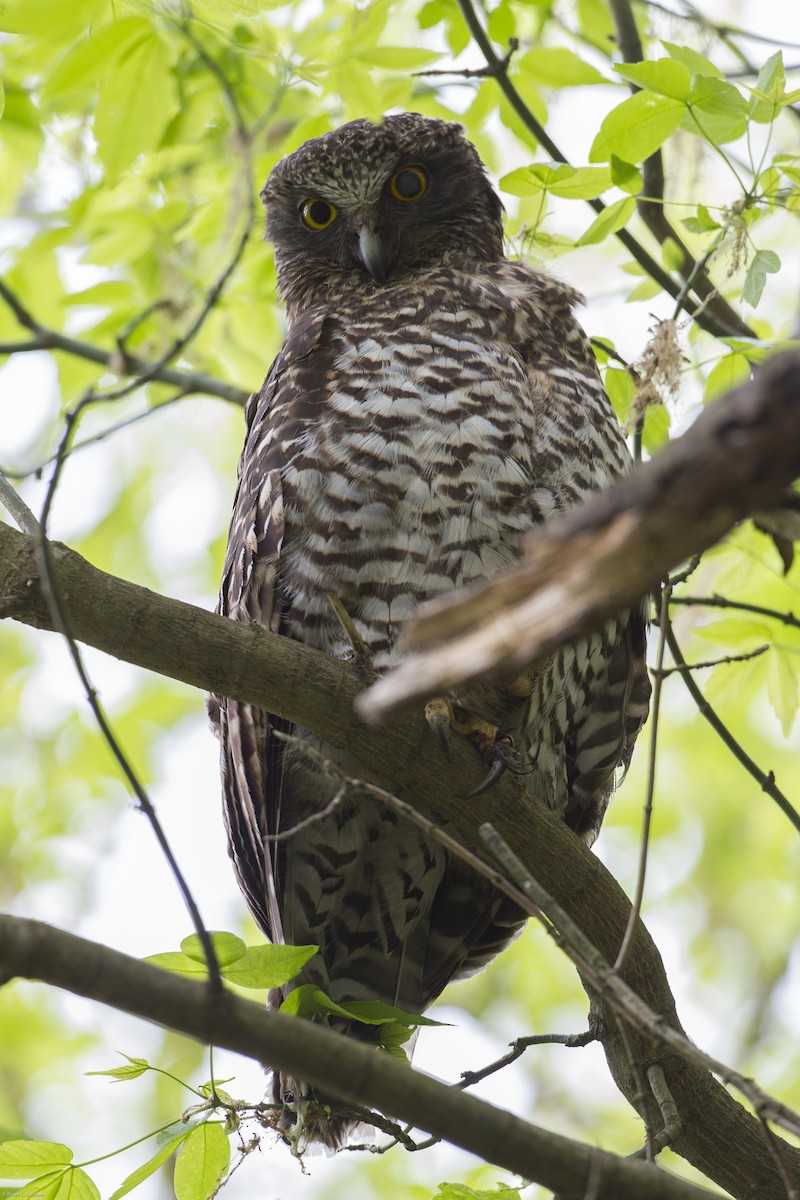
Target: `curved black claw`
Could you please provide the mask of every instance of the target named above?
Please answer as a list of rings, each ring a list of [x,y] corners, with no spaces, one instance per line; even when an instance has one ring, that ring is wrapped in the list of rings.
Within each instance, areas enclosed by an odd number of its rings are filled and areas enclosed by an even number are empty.
[[[460,797],[461,799],[470,800],[479,796],[491,790],[498,782],[508,767],[508,765],[504,758],[499,756],[494,759],[487,775],[477,787]]]
[[[533,770],[533,764],[525,759],[515,748],[509,735],[498,732],[496,739],[484,753],[486,758],[491,764],[488,774],[478,786],[467,794],[460,798],[465,799],[472,799],[491,790],[499,781],[506,770],[515,775],[521,775],[526,774]]]

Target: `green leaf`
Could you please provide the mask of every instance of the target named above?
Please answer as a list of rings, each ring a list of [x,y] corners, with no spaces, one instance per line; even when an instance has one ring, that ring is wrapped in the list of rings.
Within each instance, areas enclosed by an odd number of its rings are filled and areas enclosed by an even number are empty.
[[[242,939],[232,933],[215,931],[209,933],[210,938],[217,956],[218,964],[221,969],[241,959],[247,951],[246,945]],[[199,936],[192,933],[181,941],[180,948],[184,955],[197,962],[205,965],[205,956]]]
[[[398,1022],[390,1022],[381,1026],[380,1031],[379,1044],[383,1050],[400,1061],[408,1063],[409,1059],[403,1047],[413,1034],[413,1028]]]
[[[500,180],[500,188],[507,193],[519,196],[531,195],[541,191],[546,191],[565,198],[584,199],[596,198],[612,186],[611,174],[608,169],[600,167],[579,168],[557,163],[535,163],[509,173]]]
[[[770,250],[758,250],[755,255],[748,269],[743,288],[743,299],[754,308],[758,305],[763,292],[768,274],[777,273],[780,269],[781,263],[777,254]]]
[[[168,1126],[160,1130],[155,1136],[155,1144],[159,1147],[165,1147],[176,1140],[185,1138],[193,1129],[206,1122],[209,1116],[209,1110],[204,1106],[198,1106],[195,1111],[187,1110],[181,1119],[175,1121]]]
[[[122,1054],[128,1061],[128,1065],[100,1071],[84,1072],[89,1076],[109,1076],[118,1081],[125,1081],[139,1077],[150,1069],[150,1065],[145,1059],[132,1057]]]
[[[241,987],[253,989],[268,989],[281,986],[295,977],[306,963],[319,949],[314,946],[299,947],[276,945],[264,945],[247,948],[245,954],[230,966],[227,966],[221,971],[225,979]]]
[[[614,70],[624,78],[642,88],[660,95],[671,97],[680,101],[686,101],[691,88],[691,74],[685,65],[671,58],[665,58],[654,61],[649,61],[632,64],[614,64]]]
[[[484,1189],[476,1190],[464,1184],[440,1183],[436,1194],[433,1200],[520,1200],[520,1192],[518,1188],[503,1184],[498,1184],[497,1188],[490,1191]]]
[[[207,975],[206,965],[200,963],[179,952],[166,952],[144,957],[142,961],[154,966],[169,970],[175,973],[201,979]]]
[[[623,160],[612,154],[610,159],[611,177],[614,184],[622,190],[633,195],[638,195],[643,186],[643,179],[641,171],[634,165]]]
[[[448,1023],[431,1019],[418,1014],[409,1013],[399,1008],[384,1003],[371,1001],[349,1001],[345,1007],[349,1014],[365,1024],[382,1024],[388,1022],[397,1022],[404,1025],[413,1026],[430,1026],[441,1027]]]
[[[576,246],[599,243],[608,236],[625,226],[635,210],[636,204],[634,197],[627,196],[613,203],[603,210],[576,242]]]
[[[5,110],[5,89],[2,81],[0,78],[0,118],[2,118],[3,113]]]
[[[51,0],[4,0],[0,12],[0,29],[4,32],[34,35],[57,45],[62,45],[78,36],[94,21],[106,15],[108,0],[69,0],[69,2],[55,3]]]
[[[750,364],[744,353],[731,353],[723,358],[712,368],[706,380],[704,391],[704,401],[708,402],[726,393],[740,384],[749,381],[751,374]]]
[[[589,154],[590,162],[608,161],[612,154],[629,163],[642,162],[657,150],[678,128],[685,113],[684,103],[671,97],[658,95],[648,91],[640,91],[622,102],[605,117],[595,138]]]
[[[122,58],[136,48],[140,41],[151,34],[151,23],[140,17],[127,17],[119,19],[90,32],[90,36],[81,38],[72,49],[47,76],[43,83],[42,94],[44,100],[49,104],[75,91],[90,90],[93,94],[99,85],[113,74]]]
[[[148,1178],[166,1162],[192,1133],[192,1129],[187,1129],[182,1133],[175,1137],[164,1146],[151,1158],[131,1173],[111,1196],[109,1200],[119,1200]]]
[[[661,247],[662,260],[665,267],[671,271],[681,271],[685,262],[685,256],[684,252],[674,238],[667,236],[664,240]]]
[[[609,82],[604,75],[566,47],[554,47],[536,46],[525,53],[517,61],[518,68],[531,74],[539,86],[558,88],[597,84]]]
[[[711,215],[706,207],[702,204],[698,204],[695,217],[687,218],[681,222],[689,231],[697,233],[711,231],[721,228],[720,224]]]
[[[621,368],[609,366],[605,371],[604,380],[606,390],[616,414],[622,425],[626,422],[636,397],[636,384],[627,370]]]
[[[66,1145],[42,1141],[28,1140],[13,1140],[0,1143],[0,1178],[13,1179],[29,1179],[41,1172],[43,1167],[66,1167],[72,1162],[73,1152]]]
[[[770,702],[781,723],[784,736],[789,738],[797,711],[800,680],[800,656],[790,654],[773,646],[768,656],[767,673],[767,691]]]
[[[696,77],[688,99],[688,109],[683,127],[691,132],[698,133],[711,144],[720,144],[736,140],[745,133],[747,125],[747,102],[733,85],[724,80],[706,77]]]
[[[176,1200],[208,1200],[216,1191],[230,1164],[230,1142],[220,1124],[208,1122],[193,1130],[185,1140],[175,1165],[174,1186]]]
[[[723,72],[715,64],[695,50],[688,47],[665,41],[660,42],[672,58],[686,66],[693,75],[703,75],[723,78]]]
[[[662,292],[660,284],[651,277],[646,276],[628,293],[625,299],[626,304],[650,299]]]
[[[651,404],[647,407],[644,418],[642,433],[642,445],[648,454],[653,455],[665,445],[669,439],[670,417],[668,410],[662,405]]]
[[[777,115],[783,103],[785,95],[785,74],[782,53],[778,50],[762,66],[752,93],[749,108],[750,118],[759,123],[771,123]]]
[[[769,625],[754,618],[740,617],[731,617],[710,621],[709,623],[695,626],[693,634],[707,642],[741,652],[748,652],[763,644],[771,642],[774,632]]]
[[[146,27],[121,59],[116,70],[102,91],[95,116],[94,131],[98,144],[98,155],[105,166],[108,178],[113,179],[143,151],[156,146],[169,121],[178,110],[175,78],[170,69],[170,52],[152,25],[143,20],[142,25]]]
[[[43,1200],[100,1200],[100,1194],[95,1184],[87,1174],[78,1167],[69,1169],[59,1177],[51,1179],[47,1177],[37,1180],[33,1180],[28,1186],[27,1195],[31,1197],[35,1196]],[[50,1179],[49,1183],[44,1183],[44,1179]]]
[[[404,1025],[442,1026],[443,1023],[378,1002],[364,1001],[354,1001],[344,1005],[338,1004],[332,1000],[319,988],[311,984],[306,984],[294,989],[287,997],[281,1006],[282,1011],[305,1018],[327,1013],[373,1025],[380,1025],[389,1022],[398,1022]]]

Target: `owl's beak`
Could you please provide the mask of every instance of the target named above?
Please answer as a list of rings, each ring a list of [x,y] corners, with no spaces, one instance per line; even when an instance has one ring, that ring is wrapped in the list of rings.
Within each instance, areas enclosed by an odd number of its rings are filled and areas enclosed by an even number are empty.
[[[361,228],[359,236],[359,252],[361,259],[368,271],[375,281],[381,283],[385,281],[388,271],[388,264],[384,248],[380,240],[366,221]]]

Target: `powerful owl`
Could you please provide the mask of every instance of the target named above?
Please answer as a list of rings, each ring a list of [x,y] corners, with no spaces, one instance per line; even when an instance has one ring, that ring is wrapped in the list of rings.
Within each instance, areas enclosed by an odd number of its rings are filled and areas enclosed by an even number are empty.
[[[351,644],[328,596],[335,595],[380,672],[397,661],[400,630],[420,602],[496,573],[517,561],[524,534],[628,470],[629,457],[585,336],[573,316],[575,292],[503,253],[502,206],[461,126],[410,113],[388,116],[378,126],[361,119],[306,143],[275,166],[262,193],[289,327],[284,344],[250,405],[219,603],[221,613],[307,643],[338,659],[352,656]],[[338,785],[302,747],[305,742],[357,778],[360,764],[305,729],[293,728],[294,742],[274,737],[286,724],[245,704],[224,698],[216,704],[229,849],[240,885],[256,921],[271,941],[320,947],[299,978],[270,997],[275,1006],[299,983],[314,983],[338,1003],[375,999],[414,1013],[423,1012],[450,982],[482,968],[524,925],[524,914],[394,811],[361,794],[323,814]],[[647,707],[643,616],[635,612],[556,655],[520,681],[445,699],[434,720],[455,712],[459,729],[472,729],[487,758],[506,762],[589,844],[595,838],[617,773],[626,767]],[[339,1145],[348,1128],[300,1083],[278,1076],[273,1093],[302,1124],[304,1139]],[[370,1027],[342,1022],[348,1035],[370,1038]],[[476,779],[486,772],[476,753]]]

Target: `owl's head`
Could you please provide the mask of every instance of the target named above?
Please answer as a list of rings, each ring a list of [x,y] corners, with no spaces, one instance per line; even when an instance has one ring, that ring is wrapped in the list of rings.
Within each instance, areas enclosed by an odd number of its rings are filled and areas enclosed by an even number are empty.
[[[279,289],[287,300],[313,297],[318,288],[324,290],[338,277],[372,279],[378,285],[399,281],[403,276],[460,258],[493,262],[502,256],[502,206],[488,180],[480,158],[459,125],[410,113],[387,116],[379,126],[361,118],[308,142],[275,165],[261,194],[267,210],[267,236],[275,244]]]

